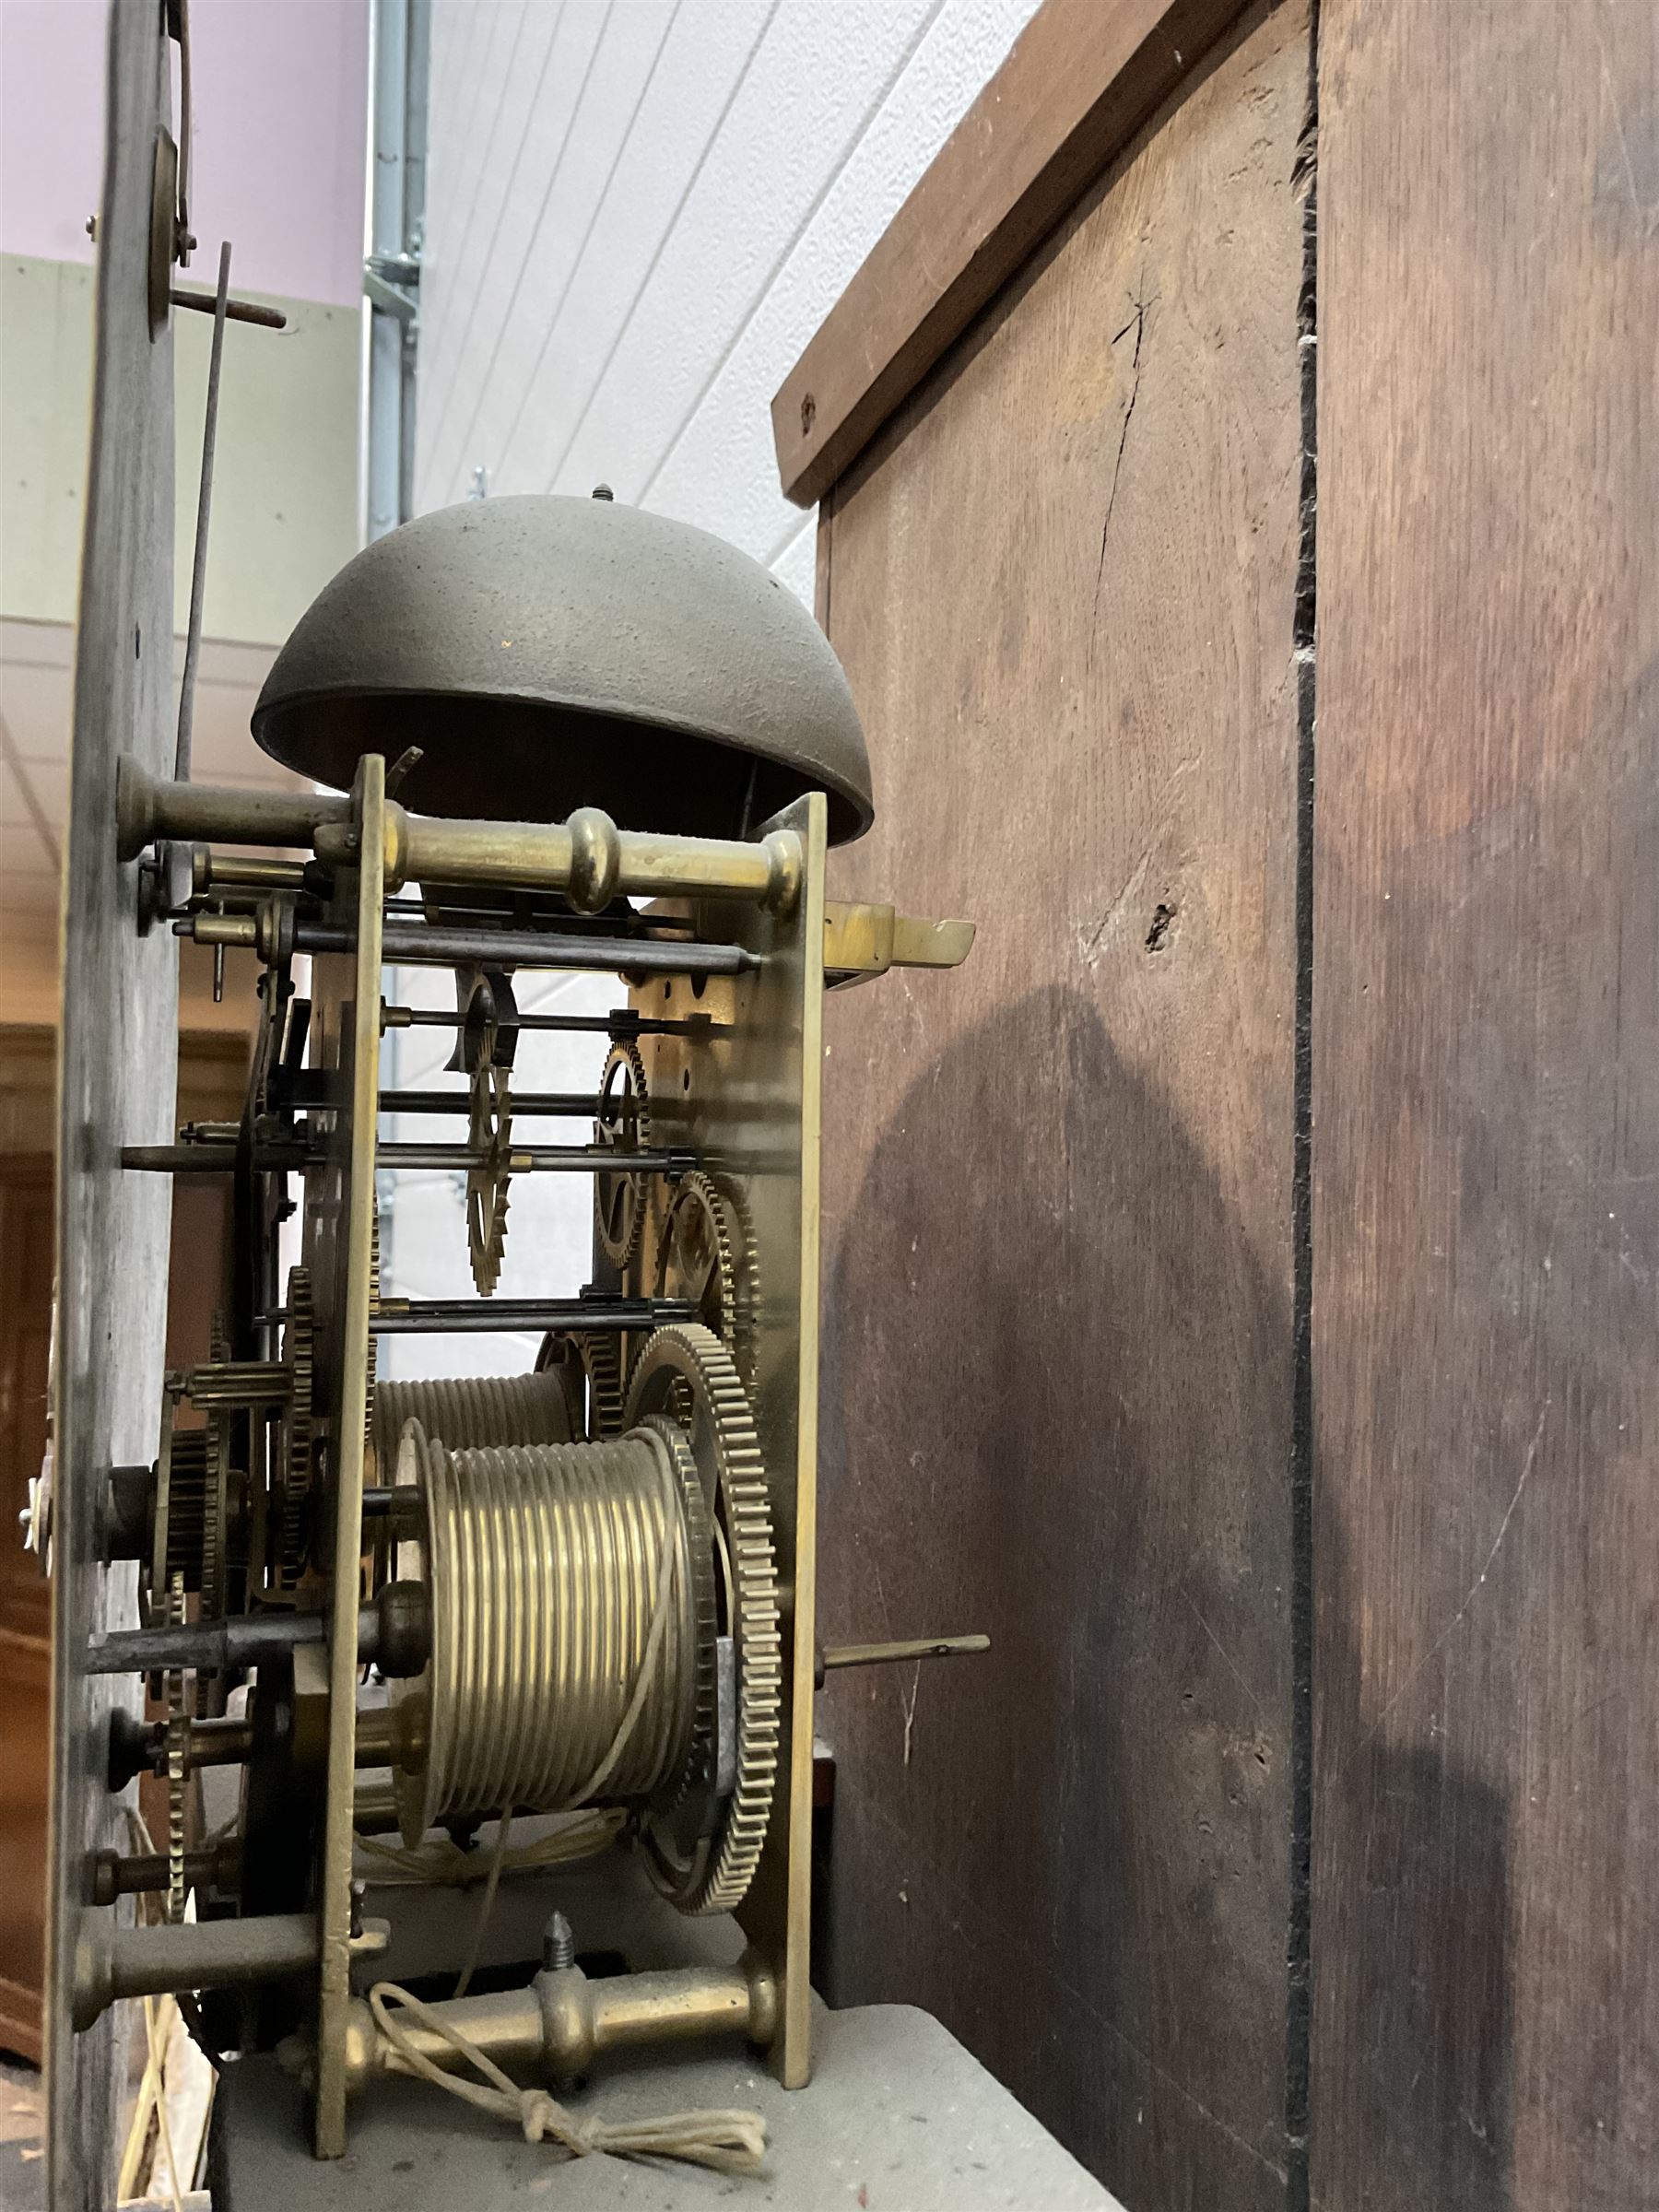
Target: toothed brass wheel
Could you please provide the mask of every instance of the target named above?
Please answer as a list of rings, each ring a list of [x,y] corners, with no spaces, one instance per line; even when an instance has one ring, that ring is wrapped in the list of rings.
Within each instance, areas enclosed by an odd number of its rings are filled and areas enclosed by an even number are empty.
[[[182,1921],[186,1905],[185,1854],[187,1814],[187,1759],[189,1724],[184,1702],[184,1677],[182,1670],[170,1668],[163,1678],[166,1710],[165,1746],[168,1828],[166,1918],[172,1924]],[[165,1601],[168,1626],[182,1626],[186,1617],[184,1577],[182,1571],[173,1571]]]
[[[292,1589],[302,1573],[310,1541],[310,1515],[313,1474],[313,1311],[310,1271],[299,1265],[288,1272],[284,1355],[291,1377],[288,1404],[284,1419],[284,1444],[278,1498],[275,1566],[279,1589]]]
[[[755,1387],[755,1321],[758,1304],[752,1248],[735,1198],[708,1174],[697,1169],[683,1177],[670,1202],[657,1250],[655,1295],[690,1302],[701,1322],[715,1332],[732,1356],[743,1385],[752,1397]]]
[[[651,1147],[651,1129],[648,1088],[643,1062],[636,1044],[625,1038],[613,1044],[605,1065],[596,1102],[595,1142],[604,1148],[633,1153]],[[647,1178],[640,1170],[601,1171],[594,1179],[597,1231],[604,1250],[618,1268],[627,1269],[639,1252],[646,1212]]]
[[[719,1635],[729,1640],[735,1676],[735,1744],[717,1745],[716,1769],[703,1790],[687,1790],[674,1816],[646,1823],[647,1858],[660,1885],[683,1912],[706,1914],[733,1910],[747,1892],[766,1839],[780,1759],[783,1680],[782,1638],[769,1488],[749,1405],[731,1357],[713,1332],[699,1323],[663,1327],[646,1342],[634,1370],[627,1415],[629,1429],[652,1420],[670,1422],[685,1439],[708,1498],[721,1571],[715,1577]]]
[[[472,1077],[469,1115],[469,1148],[476,1158],[467,1173],[467,1214],[469,1255],[475,1286],[482,1296],[492,1296],[499,1281],[507,1230],[512,1115],[509,1069],[485,1066]]]
[[[581,1332],[572,1338],[572,1345],[586,1377],[587,1429],[591,1438],[601,1439],[619,1435],[626,1426],[627,1380],[623,1366],[622,1339],[614,1333]]]

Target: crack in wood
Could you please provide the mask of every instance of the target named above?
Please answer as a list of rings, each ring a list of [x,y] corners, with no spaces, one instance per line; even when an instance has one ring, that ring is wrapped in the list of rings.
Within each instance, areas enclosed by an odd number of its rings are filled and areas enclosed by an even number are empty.
[[[1149,300],[1131,296],[1134,313],[1111,341],[1114,347],[1134,329],[1135,340],[1131,367],[1131,388],[1121,428],[1111,485],[1101,529],[1094,602],[1097,617],[1111,525],[1118,492],[1128,433],[1140,389],[1141,358],[1147,313],[1156,301],[1156,295]]]

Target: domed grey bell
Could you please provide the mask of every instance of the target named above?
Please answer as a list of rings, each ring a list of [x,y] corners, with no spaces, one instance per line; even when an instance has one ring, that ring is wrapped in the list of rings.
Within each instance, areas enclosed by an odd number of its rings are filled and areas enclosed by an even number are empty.
[[[557,821],[583,805],[600,806],[626,829],[741,837],[808,789],[826,791],[832,843],[860,836],[873,818],[870,771],[862,728],[839,660],[808,612],[765,568],[708,533],[606,500],[539,495],[482,500],[435,512],[397,528],[359,553],[318,595],[275,661],[252,718],[257,744],[282,763],[327,785],[347,787],[361,753],[424,752],[397,794],[415,810],[441,815]]]

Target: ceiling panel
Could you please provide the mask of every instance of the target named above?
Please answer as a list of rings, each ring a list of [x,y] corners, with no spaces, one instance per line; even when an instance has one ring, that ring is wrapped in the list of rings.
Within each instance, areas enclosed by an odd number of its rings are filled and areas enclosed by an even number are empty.
[[[4,740],[0,738],[0,874],[8,887],[16,887],[18,878],[41,875],[54,880],[59,860],[55,843],[49,842],[45,826],[41,822],[23,779],[27,773],[5,757]]]
[[[56,986],[58,908],[57,842],[64,835],[72,704],[74,633],[66,624],[0,619],[0,1019],[50,1019]],[[275,653],[270,647],[205,639],[198,665],[192,766],[196,780],[269,788],[303,788],[302,782],[259,752],[249,733],[250,715]],[[183,641],[174,641],[174,681],[182,674]]]
[[[10,640],[3,633],[19,627],[10,624],[0,627],[0,711],[11,731],[18,751],[24,759],[55,759],[65,758],[68,738],[71,679],[67,665],[15,661],[6,652]]]

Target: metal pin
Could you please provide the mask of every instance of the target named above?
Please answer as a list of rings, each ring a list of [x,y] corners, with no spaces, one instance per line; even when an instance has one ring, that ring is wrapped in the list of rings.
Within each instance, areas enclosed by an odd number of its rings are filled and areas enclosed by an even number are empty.
[[[227,318],[231,247],[228,240],[221,244],[205,414],[200,479],[186,644],[179,705],[174,772],[175,782],[189,782],[191,771],[194,690],[202,632],[208,535],[210,523],[225,324]],[[222,997],[222,959],[216,959],[215,1003]],[[181,206],[184,188],[181,178]]]
[[[227,298],[224,312],[227,320],[280,331],[287,328],[286,316],[279,311],[259,303],[238,298]],[[218,312],[218,300],[214,294],[177,287],[169,288],[169,300],[174,307],[213,313]]]
[[[985,1633],[973,1633],[956,1636],[835,1647],[818,1651],[816,1673],[817,1685],[820,1688],[827,1671],[866,1665],[890,1664],[982,1653],[991,1650],[991,1638]]]
[[[412,745],[401,754],[387,771],[385,781],[385,792],[388,799],[392,798],[406,777],[424,757],[424,748]]]

